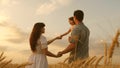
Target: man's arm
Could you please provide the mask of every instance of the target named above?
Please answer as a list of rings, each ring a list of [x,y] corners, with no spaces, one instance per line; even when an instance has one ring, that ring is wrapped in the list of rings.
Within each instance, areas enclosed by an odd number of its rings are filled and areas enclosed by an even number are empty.
[[[48,52],[48,48],[43,48],[45,49],[42,49],[43,54],[44,54],[51,57],[57,57],[55,58],[60,57],[63,55],[56,55],[52,53],[49,51]]]
[[[64,51],[59,52],[59,54],[65,54],[71,51],[75,48],[75,44],[71,43],[67,46],[68,47],[63,50]]]
[[[66,48],[62,51],[57,54],[60,55],[65,54],[71,51],[76,47],[78,40],[78,36],[74,36],[71,38],[75,39],[71,42],[73,43],[71,43],[66,47],[68,48]]]
[[[79,40],[79,30],[74,28],[71,34],[71,38],[69,39],[70,43],[67,47],[68,48],[66,48],[62,51],[57,54],[60,55],[61,55],[69,52],[73,50],[76,46]]]

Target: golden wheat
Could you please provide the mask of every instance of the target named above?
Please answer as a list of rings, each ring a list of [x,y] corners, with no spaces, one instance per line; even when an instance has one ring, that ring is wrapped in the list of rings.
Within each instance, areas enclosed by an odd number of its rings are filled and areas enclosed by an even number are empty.
[[[96,59],[96,56],[94,56],[90,58],[83,64],[82,68],[83,67],[84,67],[90,63],[95,57]]]
[[[7,61],[5,61],[4,60],[3,65],[1,65],[1,68],[3,68],[7,65],[13,61],[11,60]]]
[[[96,57],[88,64],[91,65],[96,61],[97,57]]]
[[[27,63],[23,63],[16,67],[19,68],[24,67],[30,65],[34,64],[33,63],[25,62]]]
[[[0,58],[3,56],[4,52],[2,52],[0,56]]]
[[[106,66],[107,62],[107,44],[103,39],[104,49],[104,63]]]
[[[7,57],[5,56],[1,58],[0,57],[0,62],[1,62]]]
[[[102,58],[104,57],[102,56],[99,58],[98,59],[95,64],[95,68],[97,68],[97,66]]]
[[[108,63],[111,63],[113,54],[114,49],[115,45],[117,42],[118,38],[120,34],[118,30],[114,38],[110,47],[109,48],[108,59]]]

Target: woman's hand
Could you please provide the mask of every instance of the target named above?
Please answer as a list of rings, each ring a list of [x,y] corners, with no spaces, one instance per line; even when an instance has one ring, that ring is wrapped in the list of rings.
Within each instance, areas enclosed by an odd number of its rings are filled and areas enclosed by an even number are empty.
[[[57,52],[59,53],[55,56],[57,57],[61,57],[62,55],[62,53],[61,52]]]

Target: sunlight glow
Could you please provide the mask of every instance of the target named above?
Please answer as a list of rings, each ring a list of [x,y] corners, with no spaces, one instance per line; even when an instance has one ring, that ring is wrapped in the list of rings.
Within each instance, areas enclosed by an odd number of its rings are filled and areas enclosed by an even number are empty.
[[[0,23],[2,23],[4,21],[8,20],[8,17],[6,16],[0,15]]]

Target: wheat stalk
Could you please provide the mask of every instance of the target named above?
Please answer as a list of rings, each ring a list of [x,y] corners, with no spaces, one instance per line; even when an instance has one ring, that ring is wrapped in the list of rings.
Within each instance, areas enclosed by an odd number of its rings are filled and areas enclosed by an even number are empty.
[[[75,55],[72,55],[68,57],[62,62],[64,63],[69,59],[73,57]]]
[[[92,56],[94,57],[88,59],[83,65],[83,67],[84,67],[90,63],[95,57],[96,59],[96,56]]]
[[[6,57],[5,55],[4,57],[0,58],[0,62],[4,60]]]
[[[80,59],[82,58],[78,59],[75,61],[74,62],[74,68],[81,67],[82,67],[82,63],[83,65],[87,60],[89,58]]]
[[[98,59],[95,64],[95,68],[97,68],[97,66],[102,58],[104,57],[102,56],[99,58]]]
[[[104,46],[104,64],[107,64],[107,44],[104,40],[103,42]]]
[[[0,56],[0,58],[3,56],[4,52],[2,52]]]
[[[59,63],[60,67],[61,68],[69,68],[69,64],[61,63]],[[57,68],[57,65],[55,65],[55,68]]]
[[[96,57],[88,64],[91,65],[96,61],[97,57]]]
[[[115,43],[117,47],[119,47],[119,43],[118,40],[120,33],[118,29],[115,37]]]
[[[108,61],[110,64],[110,60],[112,57],[113,53],[116,42],[118,39],[120,33],[119,32],[118,30],[114,38],[110,47],[109,48],[108,59],[109,59]]]
[[[3,68],[7,65],[13,61],[11,60],[4,62],[4,64],[0,67]]]

